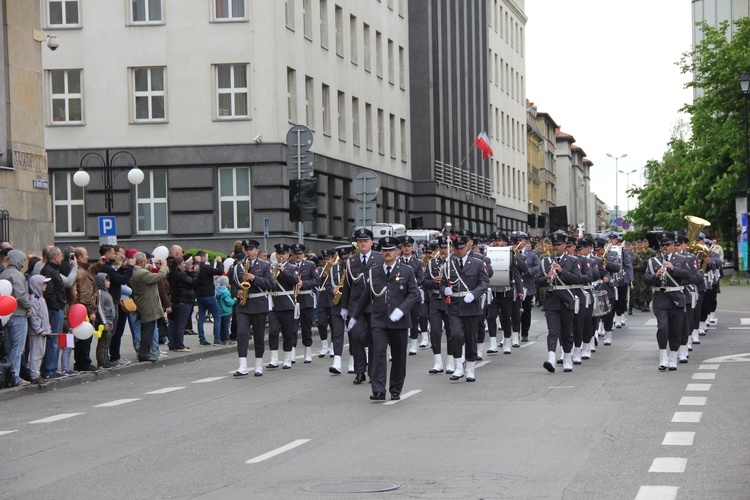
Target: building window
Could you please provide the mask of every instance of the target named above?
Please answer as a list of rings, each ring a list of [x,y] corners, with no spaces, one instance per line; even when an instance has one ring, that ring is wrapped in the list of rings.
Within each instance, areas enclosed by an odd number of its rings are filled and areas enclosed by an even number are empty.
[[[285,7],[285,20],[287,28],[293,31],[295,30],[295,13],[294,4],[296,0],[286,0]]]
[[[304,35],[308,40],[312,41],[312,17],[311,0],[303,0],[303,29]]]
[[[401,161],[406,162],[407,158],[407,153],[406,120],[401,118],[400,123],[400,136]]]
[[[145,171],[144,181],[137,186],[137,205],[138,215],[137,230],[139,234],[166,233],[168,229],[167,222],[167,175],[166,170],[153,170],[151,171]]]
[[[350,15],[350,42],[351,62],[356,65],[358,64],[358,50],[357,27],[357,20],[356,16]]]
[[[80,26],[79,2],[76,0],[47,0],[48,27],[76,27]]]
[[[134,117],[134,122],[161,122],[166,121],[165,82],[165,68],[161,67],[154,68],[132,68],[134,89],[133,93]]]
[[[329,85],[323,84],[322,87],[322,98],[323,130],[323,134],[330,136],[331,130],[330,89]]]
[[[364,67],[365,71],[370,72],[371,70],[371,50],[370,29],[369,25],[363,23],[363,31]]]
[[[376,57],[376,75],[381,79],[383,75],[383,65],[382,42],[382,37],[381,33],[376,31],[375,43]]]
[[[328,5],[327,0],[320,0],[320,27],[321,47],[328,49],[328,40],[329,36],[328,31]]]
[[[84,226],[84,190],[73,183],[72,179],[74,172],[55,172],[52,177],[53,181],[53,196],[54,214],[55,236],[63,236],[84,235],[85,231]]]
[[[388,69],[388,79],[389,83],[393,85],[395,80],[394,49],[394,44],[392,40],[388,39],[387,44]]]
[[[405,90],[405,74],[406,70],[405,51],[403,47],[399,46],[399,85],[402,90]]]
[[[51,117],[54,124],[79,124],[83,122],[82,113],[82,70],[54,70],[49,72],[50,77]]]
[[[341,57],[344,57],[344,38],[343,15],[343,10],[338,4],[335,8],[335,19],[336,41],[336,54]]]
[[[373,134],[372,125],[373,121],[372,112],[372,105],[369,103],[365,103],[365,124],[366,146],[366,150],[373,151]]]
[[[247,19],[246,14],[245,0],[213,0],[214,8],[213,12],[215,21],[232,21],[245,20]]]
[[[385,153],[384,134],[384,112],[382,109],[378,109],[377,115],[378,141],[378,153],[382,155],[386,154]]]
[[[346,119],[345,108],[346,100],[344,92],[338,92],[338,134],[339,140],[344,141],[346,140]]]
[[[389,116],[389,141],[390,155],[392,159],[396,159],[396,126],[395,115],[391,114]]]
[[[131,19],[132,24],[161,24],[163,20],[162,4],[162,0],[132,0]]]
[[[250,230],[251,226],[250,172],[248,167],[219,168],[219,179],[220,231],[227,231]]]
[[[352,97],[352,141],[355,146],[360,146],[360,124],[359,103],[359,99],[355,97]]]
[[[306,124],[310,129],[315,130],[314,88],[314,79],[306,75],[305,80],[305,88],[306,110]]]
[[[219,119],[245,118],[249,118],[248,106],[249,94],[247,72],[248,68],[248,64],[237,64],[233,65],[216,65],[217,77],[217,106]]]
[[[287,89],[288,111],[288,121],[293,124],[297,124],[297,110],[296,87],[296,71],[291,68],[287,68]]]

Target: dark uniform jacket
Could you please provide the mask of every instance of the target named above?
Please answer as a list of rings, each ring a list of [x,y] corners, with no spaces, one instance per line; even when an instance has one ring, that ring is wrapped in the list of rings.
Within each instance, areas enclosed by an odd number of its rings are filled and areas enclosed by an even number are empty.
[[[407,264],[401,264],[397,261],[391,269],[390,278],[388,278],[383,265],[375,266],[368,270],[368,288],[365,293],[360,299],[352,317],[359,320],[366,309],[371,309],[370,324],[371,328],[394,329],[409,329],[412,325],[410,311],[420,301],[419,287],[412,267]],[[390,315],[397,308],[403,312],[403,316],[395,323],[390,321]]]
[[[302,260],[297,268],[297,263],[291,262],[290,264],[294,267],[294,271],[302,284],[297,300],[300,305],[300,309],[306,309],[314,307],[313,289],[320,285],[321,281],[314,263],[308,260]]]
[[[365,293],[369,277],[368,272],[370,268],[383,264],[383,259],[381,254],[377,252],[371,251],[365,266],[361,262],[362,258],[361,254],[351,255],[347,260],[347,270],[346,277],[341,304],[341,308],[351,311],[355,309],[360,298]],[[371,312],[371,304],[365,312]]]
[[[291,311],[295,309],[295,303],[294,291],[296,286],[299,281],[295,266],[288,262],[284,265],[284,270],[279,273],[275,280],[272,294],[273,306],[273,311]],[[276,274],[278,268],[273,268],[273,274]]]
[[[653,307],[656,309],[669,309],[673,305],[681,308],[685,308],[685,295],[681,287],[692,278],[692,273],[686,257],[673,253],[668,258],[669,262],[673,263],[674,269],[666,272],[664,280],[655,274],[662,267],[662,263],[665,257],[661,254],[653,258],[649,259],[644,276],[644,282],[649,285],[654,287],[653,300]]]
[[[431,310],[438,310],[443,311],[447,310],[448,306],[443,295],[441,296],[439,284],[436,279],[440,274],[445,272],[445,263],[446,259],[441,255],[428,261],[423,278],[423,287],[427,295],[426,299],[429,303]]]
[[[440,284],[441,295],[445,298],[445,288],[450,284],[453,294],[448,309],[454,313],[457,311],[459,316],[476,316],[484,314],[480,298],[487,292],[489,286],[489,278],[487,266],[483,260],[476,258],[468,257],[461,271],[459,264],[459,258],[454,254],[449,259],[448,265]],[[471,293],[475,299],[469,304],[465,303],[464,297],[466,292]]]
[[[274,289],[274,283],[270,263],[256,258],[249,268],[249,272],[255,276],[254,280],[250,282],[251,286],[249,290],[248,300],[244,306],[241,306],[238,299],[236,311],[251,314],[267,313],[269,309],[269,304],[266,292]],[[243,278],[246,256],[243,260],[235,261],[230,271],[230,281],[232,294],[233,298],[238,296]]]
[[[541,261],[541,269],[542,273],[536,282],[537,286],[548,286],[544,301],[543,310],[559,310],[564,307],[570,310],[574,310],[575,306],[575,296],[572,289],[559,288],[573,285],[577,285],[581,283],[581,274],[580,265],[578,259],[573,256],[563,254],[559,259],[559,263],[562,269],[548,284],[546,276],[548,272],[552,269],[552,263],[558,258],[554,256],[547,257]]]

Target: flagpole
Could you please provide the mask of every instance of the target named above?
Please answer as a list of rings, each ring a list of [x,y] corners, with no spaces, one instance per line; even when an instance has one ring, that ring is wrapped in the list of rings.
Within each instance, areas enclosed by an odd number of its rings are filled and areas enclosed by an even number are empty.
[[[460,163],[459,166],[463,165],[463,164],[466,160],[473,149],[476,145],[476,143],[472,143],[472,144],[470,148]]]

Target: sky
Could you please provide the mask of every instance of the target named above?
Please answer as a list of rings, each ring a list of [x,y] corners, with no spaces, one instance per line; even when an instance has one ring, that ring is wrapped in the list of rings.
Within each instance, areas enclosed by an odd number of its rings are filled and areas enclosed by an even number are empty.
[[[690,51],[692,43],[691,1],[683,0],[636,0],[622,1],[600,0],[526,0],[526,95],[537,107],[538,111],[548,113],[563,131],[571,135],[593,163],[591,170],[591,189],[612,211],[617,201],[622,212],[628,209],[626,184],[642,185],[643,167],[648,160],[661,160],[674,129],[680,119],[687,120],[687,116],[678,111],[684,104],[692,101],[692,92],[683,88],[690,76],[681,74],[677,64],[682,53]],[[614,178],[616,170],[635,173]],[[629,201],[631,210],[638,204],[632,197]],[[616,157],[627,156],[616,161],[606,154]]]

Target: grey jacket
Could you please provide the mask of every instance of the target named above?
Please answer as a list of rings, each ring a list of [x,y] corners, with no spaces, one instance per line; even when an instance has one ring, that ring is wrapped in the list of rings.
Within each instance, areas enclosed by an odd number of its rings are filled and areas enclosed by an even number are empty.
[[[29,280],[30,304],[31,313],[29,335],[39,335],[43,333],[51,333],[51,329],[47,305],[43,297],[43,286],[45,277],[38,274],[33,276]]]
[[[27,311],[31,309],[31,304],[29,298],[27,283],[26,279],[21,270],[24,261],[26,257],[22,251],[18,250],[11,250],[8,255],[8,266],[0,275],[0,279],[6,279],[12,284],[12,296],[16,298],[17,302],[17,307],[12,316],[18,316],[27,317]]]
[[[106,285],[107,274],[100,272],[95,276],[95,280],[98,290],[99,301],[98,310],[100,323],[108,325],[108,329],[111,329],[117,313],[116,307]]]

